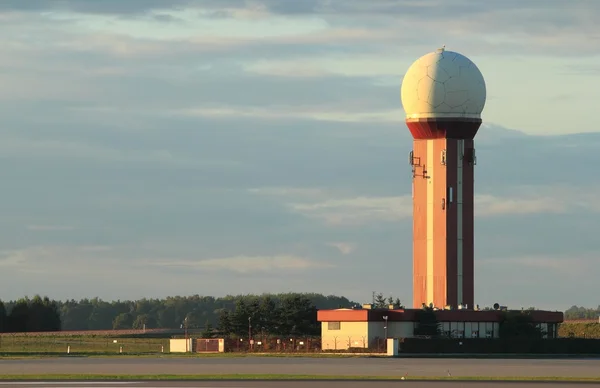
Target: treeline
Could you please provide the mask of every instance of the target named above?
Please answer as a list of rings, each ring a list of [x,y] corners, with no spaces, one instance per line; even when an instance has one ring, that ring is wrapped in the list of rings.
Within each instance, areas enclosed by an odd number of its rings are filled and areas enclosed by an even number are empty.
[[[91,330],[173,328],[181,328],[184,324],[191,329],[222,328],[226,333],[235,334],[243,332],[248,334],[249,322],[254,328],[276,331],[290,330],[304,334],[314,331],[317,309],[346,308],[358,305],[344,297],[323,295],[314,293],[287,293],[283,294],[243,295],[217,297],[196,295],[187,297],[177,296],[160,299],[144,299],[133,301],[105,301],[98,298],[78,300],[54,301],[37,296],[30,300],[26,298],[18,301],[11,301],[0,305],[1,330],[5,332],[72,330]],[[40,299],[43,306],[51,306],[46,310],[47,318],[41,319],[39,303]]]
[[[320,335],[320,328],[317,318],[317,308],[308,297],[300,295],[287,295],[277,300],[270,296],[266,295],[259,297],[255,296],[237,299],[234,310],[222,310],[219,317],[218,330],[222,335],[235,336],[247,336],[253,332],[256,333],[286,335]]]
[[[565,311],[564,316],[565,320],[586,320],[597,319],[600,315],[600,305],[596,308],[589,308],[581,307],[574,305]]]
[[[38,295],[31,299],[24,298],[8,304],[8,309],[2,301],[0,301],[0,332],[24,332],[47,331],[57,331],[61,330],[61,322],[60,313],[56,302],[46,297],[43,298]]]

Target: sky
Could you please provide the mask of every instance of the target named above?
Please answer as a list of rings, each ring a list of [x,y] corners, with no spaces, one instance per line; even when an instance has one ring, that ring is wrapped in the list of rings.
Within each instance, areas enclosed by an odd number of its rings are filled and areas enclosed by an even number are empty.
[[[197,294],[216,295],[298,291],[342,295],[359,302],[369,302],[373,290],[412,303],[412,234],[411,177],[407,159],[412,140],[404,122],[400,91],[403,74],[417,58],[442,46],[472,58],[485,76],[488,96],[482,126],[476,138],[476,303],[486,307],[496,302],[511,307],[565,309],[575,304],[595,307],[600,254],[596,231],[600,226],[599,130],[596,119],[600,80],[600,4],[597,0],[476,2],[463,0],[198,0],[61,0],[3,0],[0,4],[0,178],[3,183],[0,207],[0,298],[6,300],[39,293],[57,299],[99,297],[110,300]]]

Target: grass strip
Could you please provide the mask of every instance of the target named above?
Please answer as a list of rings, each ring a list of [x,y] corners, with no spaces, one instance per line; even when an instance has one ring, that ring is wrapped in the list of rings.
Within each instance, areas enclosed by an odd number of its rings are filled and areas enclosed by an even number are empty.
[[[249,358],[254,357],[287,358],[350,358],[389,357],[384,354],[366,354],[356,353],[338,354],[316,353],[243,353],[241,352],[223,353],[142,353],[86,352],[73,352],[69,354],[62,352],[5,352],[0,354],[0,359],[15,359],[61,357],[62,358],[79,358],[83,357],[90,358],[111,358],[115,357],[124,358]]]
[[[381,376],[323,375],[268,374],[232,374],[210,375],[205,374],[193,375],[174,375],[166,374],[144,375],[100,374],[22,374],[18,375],[0,375],[0,380],[19,381],[56,381],[60,380],[83,381],[104,381],[108,380],[123,381],[212,381],[222,380],[237,381],[246,380],[279,381],[320,381],[334,380],[355,381],[367,380],[374,381],[396,381],[400,380],[419,381],[469,381],[542,382],[600,382],[600,377],[567,377],[553,376],[547,377],[543,376],[537,377],[499,376],[454,376],[450,377],[442,376]]]

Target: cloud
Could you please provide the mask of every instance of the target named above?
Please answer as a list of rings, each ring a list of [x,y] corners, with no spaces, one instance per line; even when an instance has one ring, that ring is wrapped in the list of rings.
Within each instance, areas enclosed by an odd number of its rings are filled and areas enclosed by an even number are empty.
[[[280,196],[282,200],[291,211],[307,217],[318,219],[331,226],[355,226],[383,222],[394,222],[413,217],[413,201],[411,195],[381,197],[361,196],[338,198],[325,195],[325,190],[320,191],[313,189],[307,191],[312,194],[318,193],[321,199],[317,199],[314,195],[311,202],[302,190],[288,190],[284,189],[276,190],[272,188],[267,190],[255,189],[253,193]],[[575,212],[600,212],[600,207],[595,199],[600,190],[597,186],[584,189],[575,189],[561,186],[549,187],[542,186],[538,187],[527,186],[510,189],[505,189],[505,195],[475,194],[475,217],[520,216],[531,214],[565,214]]]
[[[582,299],[569,294],[566,284],[577,284],[579,293],[594,293],[595,274],[598,270],[598,260],[600,254],[597,250],[581,251],[565,253],[539,252],[528,254],[516,254],[514,249],[512,254],[487,256],[480,255],[476,256],[475,264],[476,278],[476,302],[490,307],[496,301],[511,308],[530,307],[564,310],[574,304],[580,304]],[[591,299],[583,305],[596,306]],[[481,252],[485,254],[490,252]]]
[[[568,198],[555,198],[548,196],[542,196],[531,198],[510,197],[500,198],[487,194],[476,196],[475,214],[480,217],[493,216],[523,214],[554,213],[567,213],[569,205]]]
[[[106,264],[115,264],[112,249],[110,246],[102,246],[84,245],[80,246],[62,245],[50,245],[46,246],[33,246],[25,248],[5,251],[0,252],[0,266],[5,267],[6,273],[12,273],[14,276],[21,272],[29,274],[45,274],[49,276],[55,276],[65,273],[65,267],[70,275],[76,274],[85,275],[93,275],[97,276],[107,272],[111,272],[111,267]]]
[[[118,0],[104,0],[100,1],[94,0],[29,0],[25,1],[19,0],[5,0],[0,3],[0,10],[27,12],[54,11],[70,11],[74,12],[125,15],[139,14],[154,10],[169,9],[175,9],[193,4],[195,0],[171,0],[167,3],[161,0],[124,1]],[[224,4],[232,0],[222,0]]]
[[[309,48],[316,56],[341,50],[370,52],[376,57],[400,51],[392,46],[423,50],[439,39],[439,30],[457,47],[464,47],[474,54],[507,54],[516,52],[546,56],[594,54],[590,47],[599,47],[600,38],[593,22],[600,14],[600,8],[595,2],[585,2],[585,6],[573,7],[557,2],[540,4],[534,1],[510,2],[474,5],[469,2],[460,1],[451,5],[437,1],[397,1],[366,3],[354,0],[330,0],[302,2],[301,6],[288,1],[202,1],[200,9],[195,2],[142,2],[138,4],[118,5],[112,1],[95,3],[88,0],[35,3],[19,9],[32,11],[49,10],[78,12],[79,18],[114,16],[103,24],[90,19],[81,24],[83,30],[72,38],[84,43],[90,31],[102,32],[108,39],[97,35],[88,47],[102,50],[123,59],[135,56],[147,59],[165,57],[165,50],[170,51],[168,57],[198,57],[199,53],[235,51],[239,59],[240,50],[250,53],[265,50],[287,50],[288,54],[297,57],[301,48]],[[163,21],[157,21],[156,17],[141,21],[135,20],[137,28],[131,28],[131,16],[148,13],[153,10],[163,19],[167,17],[186,19],[165,30]],[[217,23],[229,23],[227,16],[238,23],[246,23],[243,28],[215,28]],[[16,3],[10,1],[2,6],[6,9],[15,9]],[[152,26],[152,22],[162,24],[159,35]],[[422,31],[418,36],[404,33],[412,30]],[[166,36],[172,37],[163,44],[156,44]],[[202,34],[198,34],[198,26],[202,26]]]
[[[150,297],[161,297],[178,294],[182,295],[197,293],[199,284],[210,295],[234,293],[290,291],[290,287],[311,290],[301,278],[293,279],[293,274],[318,273],[312,278],[320,278],[323,269],[335,268],[335,263],[325,260],[316,260],[293,254],[269,255],[237,255],[215,258],[197,258],[199,249],[177,248],[171,240],[171,247],[164,243],[151,242],[136,244],[108,245],[46,245],[32,246],[0,252],[0,282],[11,289],[13,294],[4,294],[4,298],[16,297],[38,293],[60,298],[77,298],[97,296],[116,299]],[[248,277],[240,282],[239,274],[252,277],[259,284],[248,284]]]
[[[316,203],[292,203],[288,205],[292,211],[312,218],[316,218],[322,220],[329,225],[361,225],[365,223],[388,221],[386,222],[395,221],[404,218],[412,217],[412,199],[404,195],[404,197],[360,197],[341,199],[332,199]]]
[[[246,118],[254,118],[274,120],[280,120],[301,119],[321,121],[352,122],[396,122],[400,123],[404,121],[403,111],[401,109],[382,111],[351,111],[351,106],[346,107],[348,110],[339,111],[333,110],[328,106],[317,105],[315,106],[297,107],[291,106],[274,106],[262,108],[257,107],[253,108],[244,107],[200,108],[177,110],[171,112],[175,115],[194,117],[221,118],[230,119],[231,117]]]
[[[254,256],[242,255],[220,258],[208,258],[188,259],[180,253],[173,252],[174,256],[170,258],[151,257],[151,250],[143,246],[132,256],[132,246],[57,245],[56,245],[48,246],[34,246],[21,249],[0,252],[0,265],[18,271],[45,273],[55,273],[63,271],[61,266],[68,265],[70,273],[79,273],[83,275],[99,275],[111,270],[110,267],[130,255],[130,258],[119,265],[120,269],[127,271],[138,270],[149,265],[157,270],[169,268],[203,271],[208,270],[223,270],[242,273],[258,273],[284,271],[298,271],[325,268],[334,268],[333,264],[320,260],[319,261],[293,255]],[[60,261],[61,267],[56,265],[56,260]]]
[[[505,267],[509,266],[514,269],[525,270],[530,269],[539,272],[553,272],[557,274],[575,277],[585,274],[594,269],[594,264],[600,257],[600,252],[583,252],[576,255],[565,255],[547,254],[527,255],[514,257],[484,258],[477,261],[480,265],[491,268],[499,266]]]
[[[334,242],[326,244],[328,245],[335,248],[339,250],[339,252],[345,255],[346,255],[350,254],[356,250],[357,246],[355,243],[347,242]]]
[[[333,268],[332,264],[308,259],[291,255],[259,256],[245,256],[243,255],[226,258],[221,258],[190,260],[179,261],[173,260],[152,263],[152,265],[168,268],[168,267],[202,271],[207,270],[223,270],[241,273],[255,273],[287,271],[299,271],[323,268]]]
[[[1,284],[15,297],[41,290],[59,296],[141,297],[205,291],[216,294],[299,290],[348,293],[353,299],[370,299],[372,285],[364,282],[364,273],[373,266],[395,269],[382,275],[403,299],[410,299],[411,227],[410,170],[405,160],[413,142],[405,125],[399,95],[402,74],[417,56],[442,44],[473,57],[489,79],[490,95],[484,126],[476,138],[479,159],[476,173],[477,257],[509,258],[530,257],[521,286],[506,288],[506,280],[498,279],[498,294],[531,292],[525,280],[536,274],[533,264],[595,249],[598,210],[596,172],[600,136],[531,136],[501,128],[507,126],[538,134],[593,130],[597,89],[589,88],[596,67],[598,2],[578,2],[577,7],[560,2],[509,1],[500,3],[445,1],[280,0],[128,1],[106,0],[14,1],[0,1],[3,38],[0,42],[0,116],[0,151],[8,168],[0,170],[4,199],[0,205]],[[510,264],[482,267],[482,289],[501,272],[507,280],[518,275]],[[553,290],[539,279],[539,295],[545,299]],[[335,266],[336,279],[313,263]]]

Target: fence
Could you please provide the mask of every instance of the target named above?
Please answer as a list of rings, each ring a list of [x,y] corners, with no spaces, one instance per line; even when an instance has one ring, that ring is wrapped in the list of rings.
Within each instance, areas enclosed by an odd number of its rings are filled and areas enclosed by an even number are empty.
[[[293,353],[312,353],[321,351],[321,342],[320,337],[277,336],[256,336],[250,339],[241,337],[233,337],[225,338],[225,352],[270,352]]]
[[[352,352],[385,353],[387,350],[387,342],[385,339],[377,337],[371,340],[366,336],[342,336],[329,336],[323,337],[322,346],[323,351],[330,352],[342,352],[347,351]]]

